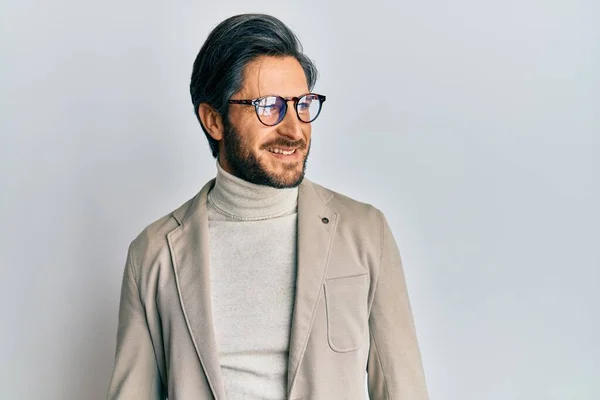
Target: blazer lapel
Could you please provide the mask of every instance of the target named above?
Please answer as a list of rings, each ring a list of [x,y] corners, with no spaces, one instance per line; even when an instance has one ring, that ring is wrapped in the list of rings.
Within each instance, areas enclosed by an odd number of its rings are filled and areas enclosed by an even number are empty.
[[[214,179],[205,185],[196,197],[185,215],[174,214],[180,225],[167,235],[172,258],[178,291],[186,322],[197,353],[215,399],[225,399],[225,394],[213,324],[210,289],[209,266],[208,217],[206,203],[208,193],[214,184]]]
[[[316,307],[325,277],[325,273],[337,223],[338,215],[332,212],[326,205],[333,194],[318,191],[319,187],[317,187],[305,179],[299,188],[298,209],[298,250],[296,290],[290,337],[287,386],[288,397],[292,392],[299,366],[305,352],[309,334],[313,324]]]

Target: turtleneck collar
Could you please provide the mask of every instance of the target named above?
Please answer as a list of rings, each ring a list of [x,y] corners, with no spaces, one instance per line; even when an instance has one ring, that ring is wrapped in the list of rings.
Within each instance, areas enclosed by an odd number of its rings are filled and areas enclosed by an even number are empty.
[[[254,220],[274,218],[284,215],[296,210],[298,193],[298,188],[280,189],[248,182],[229,173],[222,168],[217,159],[217,172],[215,184],[207,198],[218,211],[232,218],[243,220]]]

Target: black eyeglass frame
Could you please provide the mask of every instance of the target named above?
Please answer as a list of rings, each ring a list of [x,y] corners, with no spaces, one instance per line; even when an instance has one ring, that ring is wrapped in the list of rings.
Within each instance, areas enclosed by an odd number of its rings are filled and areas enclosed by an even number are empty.
[[[324,103],[326,99],[325,95],[314,93],[308,93],[295,97],[284,97],[276,95],[269,95],[250,100],[242,99],[229,99],[227,103],[232,104],[250,105],[254,106],[257,117],[262,124],[266,126],[275,126],[281,122],[284,119],[288,109],[287,103],[290,101],[294,101],[294,109],[299,120],[304,123],[310,123],[314,122],[321,112]],[[280,114],[278,121],[273,124],[267,124],[263,122],[259,114],[259,110],[258,110],[260,102],[269,97],[275,97],[283,100],[283,104],[285,104],[285,109]],[[319,99],[320,103],[319,109],[315,117],[308,121],[303,121],[299,114],[298,109],[299,100],[307,96],[315,96]]]

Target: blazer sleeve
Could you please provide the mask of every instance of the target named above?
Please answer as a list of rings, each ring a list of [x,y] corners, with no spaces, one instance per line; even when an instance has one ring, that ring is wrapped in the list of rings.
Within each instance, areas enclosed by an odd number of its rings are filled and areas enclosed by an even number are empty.
[[[385,216],[379,211],[381,223],[381,246],[380,265],[369,317],[370,347],[367,368],[369,396],[373,400],[427,400],[428,396],[419,348],[401,260],[398,248]]]
[[[154,348],[148,326],[144,307],[141,300],[135,273],[135,260],[132,243],[129,247],[126,264],[123,275],[119,311],[117,339],[114,367],[107,398],[109,400],[136,400],[140,399],[161,400],[166,399],[165,389],[162,383],[154,352]]]

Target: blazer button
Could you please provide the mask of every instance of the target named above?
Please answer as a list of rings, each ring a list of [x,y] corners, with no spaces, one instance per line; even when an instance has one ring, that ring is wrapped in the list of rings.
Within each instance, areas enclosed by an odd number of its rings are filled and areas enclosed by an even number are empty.
[[[323,219],[322,217],[322,221],[324,224],[328,224],[329,223],[329,219],[325,217]]]

